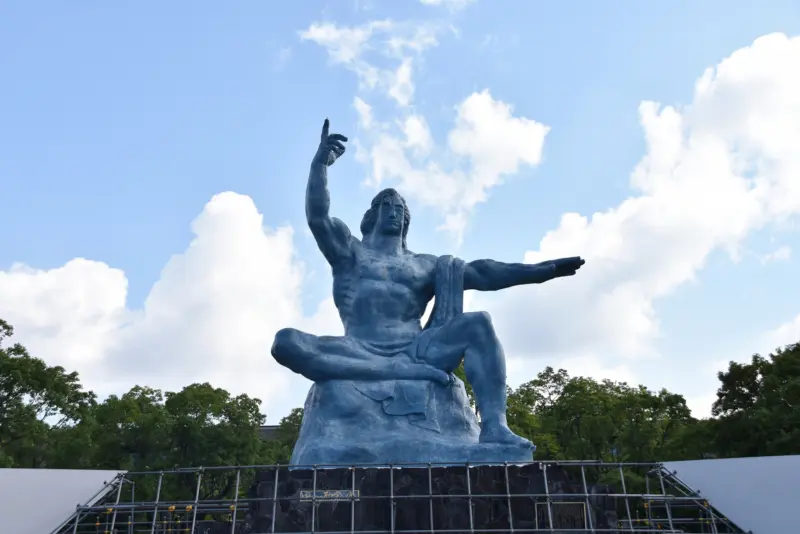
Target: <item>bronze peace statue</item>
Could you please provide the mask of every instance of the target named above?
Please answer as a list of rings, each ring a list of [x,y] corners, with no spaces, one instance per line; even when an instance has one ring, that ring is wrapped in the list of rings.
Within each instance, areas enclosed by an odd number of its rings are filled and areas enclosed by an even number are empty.
[[[578,256],[534,264],[506,263],[485,259],[468,262],[453,257],[413,253],[405,243],[411,217],[406,201],[393,188],[378,192],[362,220],[360,241],[341,220],[329,216],[330,197],[327,185],[327,170],[345,151],[346,136],[329,133],[329,120],[324,120],[320,143],[311,165],[306,194],[306,219],[316,241],[333,273],[333,297],[346,333],[342,336],[318,336],[289,328],[277,332],[271,354],[280,364],[314,381],[306,401],[300,434],[292,458],[292,465],[307,465],[496,462],[532,461],[533,443],[511,432],[506,421],[506,365],[503,351],[487,312],[463,312],[464,290],[494,291],[525,284],[536,284],[575,274],[585,262]],[[470,408],[463,383],[452,374],[463,361],[466,376],[473,389],[480,419]],[[420,323],[427,305],[435,297],[434,308],[425,327]]]

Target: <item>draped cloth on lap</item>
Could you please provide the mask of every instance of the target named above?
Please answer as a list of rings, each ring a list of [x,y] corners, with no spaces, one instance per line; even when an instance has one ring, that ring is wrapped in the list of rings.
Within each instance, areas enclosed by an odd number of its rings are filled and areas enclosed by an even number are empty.
[[[425,362],[424,356],[429,349],[434,333],[442,326],[463,312],[463,285],[465,265],[463,260],[450,256],[443,256],[438,259],[436,268],[434,308],[424,329],[416,338],[409,342],[370,343],[353,340],[374,354],[389,357],[403,353],[407,354],[417,361]],[[407,416],[410,423],[440,433],[440,427],[433,404],[434,400],[430,390],[437,384],[427,380],[403,380],[389,381],[383,381],[354,383],[353,386],[364,395],[382,404],[384,413],[393,416]]]

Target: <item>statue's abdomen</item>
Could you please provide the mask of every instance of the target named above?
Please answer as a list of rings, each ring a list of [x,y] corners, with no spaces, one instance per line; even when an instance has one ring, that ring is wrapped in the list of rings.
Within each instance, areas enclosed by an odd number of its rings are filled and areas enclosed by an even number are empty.
[[[381,337],[380,331],[419,331],[419,322],[422,314],[417,296],[413,289],[404,284],[385,279],[375,280],[351,276],[334,276],[333,293],[334,301],[339,311],[340,316],[348,332],[359,333],[359,337],[367,337],[372,338]]]

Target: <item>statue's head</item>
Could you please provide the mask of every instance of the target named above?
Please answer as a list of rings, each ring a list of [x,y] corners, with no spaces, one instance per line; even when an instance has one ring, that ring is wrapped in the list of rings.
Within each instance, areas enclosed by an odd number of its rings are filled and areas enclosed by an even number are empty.
[[[360,227],[362,233],[365,238],[374,232],[386,235],[402,236],[402,247],[406,249],[406,238],[410,222],[410,212],[404,199],[396,190],[389,188],[378,193],[373,199],[370,207],[364,214]]]

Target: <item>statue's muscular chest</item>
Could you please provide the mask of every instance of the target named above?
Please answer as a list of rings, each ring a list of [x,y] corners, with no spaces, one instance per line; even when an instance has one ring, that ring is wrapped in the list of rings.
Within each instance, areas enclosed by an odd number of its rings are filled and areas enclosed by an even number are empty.
[[[409,254],[395,256],[385,255],[366,249],[361,249],[356,256],[356,274],[358,279],[400,285],[417,292],[425,289],[431,283],[432,270],[428,264],[422,259]]]

